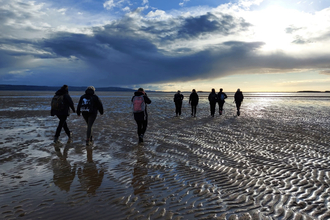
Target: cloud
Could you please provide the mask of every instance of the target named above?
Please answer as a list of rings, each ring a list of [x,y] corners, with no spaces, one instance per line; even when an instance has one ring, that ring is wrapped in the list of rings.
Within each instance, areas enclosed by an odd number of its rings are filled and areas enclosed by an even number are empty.
[[[101,20],[97,25],[77,25],[77,23],[88,20],[89,16],[85,11],[78,20],[72,19],[73,11],[48,8],[46,14],[44,6],[33,3],[20,4],[16,1],[11,2],[7,1],[8,6],[0,6],[0,27],[3,31],[0,35],[0,81],[5,82],[36,82],[55,85],[63,84],[63,80],[67,80],[72,85],[80,85],[93,84],[99,86],[119,85],[124,86],[153,83],[170,83],[174,82],[213,79],[236,74],[242,74],[295,72],[308,69],[325,69],[330,68],[330,53],[326,51],[319,52],[322,42],[329,42],[329,32],[322,29],[323,25],[316,26],[297,24],[289,22],[277,29],[279,36],[284,36],[290,47],[297,47],[299,52],[290,51],[285,47],[281,47],[274,50],[264,50],[269,44],[269,39],[262,38],[255,33],[259,30],[253,20],[246,16],[247,11],[240,9],[239,13],[228,5],[221,9],[195,10],[188,13],[175,11],[168,12],[158,9],[147,11],[147,7],[140,7],[116,19]],[[109,10],[119,6],[125,1],[106,1],[103,6]],[[260,3],[262,1],[239,1],[245,7]],[[281,37],[273,36],[275,43]],[[265,18],[265,25],[270,21]],[[143,1],[144,6],[150,3]]]
[[[184,4],[190,1],[191,0],[184,0],[178,4],[181,6],[181,7],[185,5]]]
[[[330,69],[326,70],[320,71],[320,74],[326,75],[330,75]]]

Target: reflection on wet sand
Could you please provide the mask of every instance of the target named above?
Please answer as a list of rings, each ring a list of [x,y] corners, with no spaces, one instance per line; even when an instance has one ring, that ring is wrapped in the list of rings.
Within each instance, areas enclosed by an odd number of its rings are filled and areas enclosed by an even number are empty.
[[[92,146],[86,146],[87,161],[84,163],[83,168],[79,167],[77,173],[78,178],[82,188],[88,193],[91,194],[95,194],[96,190],[101,186],[104,175],[104,171],[103,168],[98,169],[96,164],[94,163],[93,158],[93,151]]]
[[[235,106],[230,100],[224,104],[225,112],[220,116],[210,117],[207,97],[201,92],[197,118],[191,118],[189,106],[184,102],[181,116],[176,118],[172,94],[160,93],[151,93],[153,102],[149,109],[149,125],[143,145],[137,145],[136,126],[130,107],[131,93],[101,93],[105,114],[97,118],[93,129],[96,137],[93,146],[85,148],[86,126],[83,120],[72,114],[68,120],[69,126],[73,131],[73,138],[71,143],[53,146],[54,127],[59,123],[57,119],[49,116],[49,101],[53,92],[48,96],[10,97],[0,98],[1,121],[0,128],[0,219],[107,219],[298,219],[304,220],[315,219],[330,219],[330,159],[330,135],[329,98],[283,97],[247,97],[242,105],[241,115],[237,118]],[[71,94],[76,104],[81,93]],[[10,102],[10,108],[5,104]]]
[[[144,153],[143,146],[138,146],[138,148],[136,154],[137,159],[136,163],[134,167],[132,182],[132,185],[134,189],[134,195],[139,195],[144,193],[148,188],[148,181],[146,178],[146,177],[148,173],[148,169],[147,167],[148,161],[147,157],[145,157]]]
[[[57,145],[54,146],[55,151],[58,158],[53,159],[52,161],[52,165],[54,174],[53,179],[54,184],[60,188],[62,190],[69,191],[76,174],[76,164],[73,165],[73,167],[69,164],[71,163],[67,161],[68,151],[70,147],[69,143],[68,145],[66,145],[62,154],[60,147]]]

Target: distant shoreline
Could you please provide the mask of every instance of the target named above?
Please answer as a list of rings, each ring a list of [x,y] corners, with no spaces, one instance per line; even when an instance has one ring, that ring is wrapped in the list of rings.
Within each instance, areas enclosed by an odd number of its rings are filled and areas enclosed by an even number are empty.
[[[330,93],[330,91],[298,91],[298,93]]]

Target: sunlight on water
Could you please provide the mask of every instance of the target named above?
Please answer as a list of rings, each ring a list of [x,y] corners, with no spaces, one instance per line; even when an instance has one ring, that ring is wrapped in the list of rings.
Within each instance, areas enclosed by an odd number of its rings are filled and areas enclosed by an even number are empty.
[[[94,144],[90,147],[85,146],[86,126],[82,118],[72,114],[68,117],[68,126],[73,132],[73,141],[69,142],[63,131],[60,137],[61,145],[51,143],[59,119],[50,116],[50,102],[53,92],[0,92],[0,111],[1,123],[0,149],[1,183],[0,218],[5,219],[38,219],[82,219],[110,219],[144,219],[327,219],[330,215],[329,203],[330,167],[330,140],[329,93],[246,93],[241,109],[241,116],[237,116],[232,93],[227,93],[228,97],[224,106],[224,114],[210,117],[210,108],[207,98],[209,93],[201,93],[196,118],[190,117],[189,93],[184,93],[183,114],[176,118],[172,93],[148,93],[152,103],[148,106],[149,122],[144,144],[137,144],[136,126],[131,109],[132,92],[97,92],[103,103],[106,114],[98,116],[93,128]],[[81,92],[71,92],[72,99],[77,105]]]

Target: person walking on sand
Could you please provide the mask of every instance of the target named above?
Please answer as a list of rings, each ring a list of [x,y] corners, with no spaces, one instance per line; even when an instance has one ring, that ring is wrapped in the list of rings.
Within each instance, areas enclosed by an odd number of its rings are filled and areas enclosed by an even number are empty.
[[[51,105],[51,116],[57,116],[59,120],[59,124],[58,124],[54,138],[54,143],[59,143],[59,138],[62,128],[63,128],[69,139],[68,141],[69,143],[72,139],[72,133],[69,129],[66,122],[67,118],[70,114],[70,107],[74,113],[76,111],[75,110],[73,102],[68,92],[68,87],[67,85],[63,85],[55,94],[55,95],[52,100]]]
[[[218,98],[217,96],[219,108],[219,115],[222,115],[223,110],[223,106],[225,102],[225,100],[227,97],[226,93],[224,93],[222,88],[220,88],[220,92],[218,94]]]
[[[148,122],[147,104],[151,104],[151,101],[147,95],[143,88],[139,88],[134,94],[134,95],[131,100],[131,101],[133,105],[133,110],[134,118],[137,124],[137,132],[139,139],[139,143],[142,143],[147,128]]]
[[[210,104],[210,108],[211,116],[214,117],[216,104],[217,100],[217,94],[215,93],[215,89],[212,89],[211,93],[209,94],[208,99]]]
[[[190,114],[194,117],[196,117],[196,112],[199,99],[199,97],[195,89],[193,89],[191,94],[190,95],[189,99],[189,103],[191,106],[191,111],[193,112]]]
[[[237,90],[234,96],[234,100],[236,104],[237,112],[237,116],[241,115],[240,114],[240,110],[241,104],[244,98],[242,91],[239,90],[241,89],[237,89]]]
[[[184,97],[181,93],[179,89],[175,95],[174,94],[174,99],[176,110],[176,118],[179,114],[179,116],[181,115],[182,101],[184,98]]]
[[[77,114],[79,117],[81,112],[83,114],[82,115],[87,125],[87,132],[86,145],[88,145],[92,144],[93,140],[92,131],[92,127],[96,119],[98,111],[102,116],[104,112],[103,105],[100,99],[95,93],[95,88],[94,86],[90,86],[85,90],[85,94],[80,97],[77,108]]]

